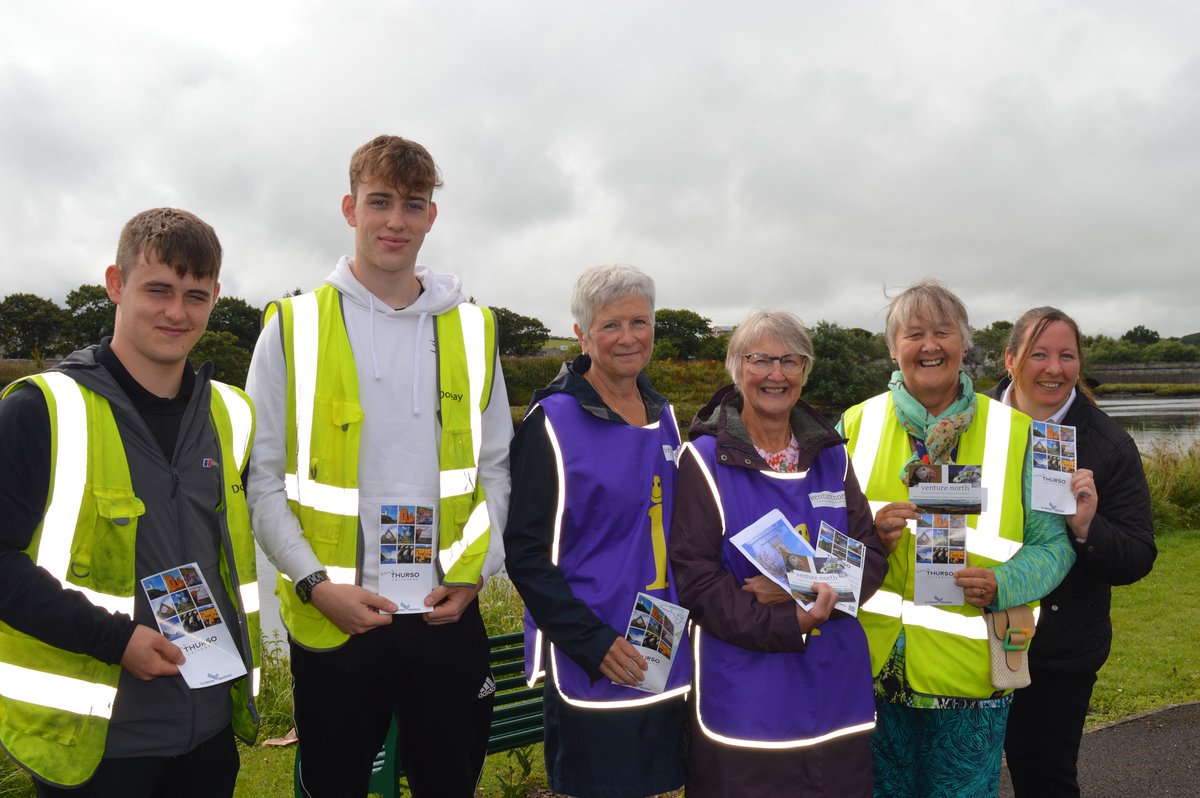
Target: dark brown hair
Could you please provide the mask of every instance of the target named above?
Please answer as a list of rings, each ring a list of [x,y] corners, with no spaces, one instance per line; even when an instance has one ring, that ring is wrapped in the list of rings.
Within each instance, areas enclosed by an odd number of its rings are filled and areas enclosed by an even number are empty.
[[[213,228],[193,214],[175,208],[156,208],[139,213],[127,222],[120,235],[115,262],[124,278],[143,254],[153,254],[182,278],[189,275],[198,279],[218,278],[222,260],[222,248]]]
[[[1094,402],[1095,398],[1084,377],[1084,355],[1080,332],[1077,324],[1068,314],[1054,307],[1044,306],[1028,310],[1017,319],[1012,328],[1008,348],[1016,360],[1015,371],[1019,373],[1027,362],[1032,347],[1051,324],[1060,321],[1068,325],[1073,332],[1078,353],[1079,371],[1075,388],[1090,401]]]

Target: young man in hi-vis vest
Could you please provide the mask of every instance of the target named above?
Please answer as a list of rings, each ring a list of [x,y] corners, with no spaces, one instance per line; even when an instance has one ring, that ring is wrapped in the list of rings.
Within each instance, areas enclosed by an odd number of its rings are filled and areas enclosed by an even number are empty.
[[[234,736],[253,742],[259,724],[253,696],[258,674],[259,631],[254,549],[242,478],[253,433],[253,409],[242,391],[211,379],[210,363],[195,371],[187,358],[206,326],[218,294],[221,248],[212,227],[188,212],[163,207],[137,214],[121,232],[115,264],[106,268],[105,287],[116,308],[113,337],[75,352],[49,371],[12,384],[0,404],[0,727],[0,746],[34,777],[38,796],[137,798],[165,795],[208,798],[232,795],[240,764]]]
[[[431,192],[441,185],[438,169],[423,146],[395,136],[380,136],[356,150],[350,164],[350,193],[341,200],[342,215],[355,232],[354,258],[343,257],[317,290],[271,304],[253,357],[247,387],[260,413],[248,492],[257,539],[280,573],[276,591],[289,640],[302,789],[308,796],[365,795],[372,763],[394,717],[398,725],[400,760],[415,796],[472,796],[485,758],[494,690],[477,593],[503,561],[501,534],[510,490],[507,457],[512,424],[496,349],[496,327],[491,311],[468,303],[455,276],[433,273],[415,261],[438,213]]]

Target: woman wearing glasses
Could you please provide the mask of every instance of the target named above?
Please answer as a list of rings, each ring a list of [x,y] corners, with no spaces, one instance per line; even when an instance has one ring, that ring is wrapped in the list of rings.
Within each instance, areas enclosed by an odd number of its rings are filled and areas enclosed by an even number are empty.
[[[798,398],[813,362],[811,341],[797,316],[771,309],[752,314],[732,335],[725,364],[734,384],[718,391],[692,422],[689,442],[681,455],[670,550],[681,602],[691,610],[696,655],[687,786],[687,797],[799,794],[870,796],[872,787],[870,736],[874,716],[867,640],[856,618],[835,610],[835,595],[827,585],[818,585],[816,599],[806,611],[788,592],[762,576],[728,539],[772,510],[781,510],[789,524],[815,544],[822,521],[865,544],[861,600],[866,600],[881,583],[887,568],[883,548],[873,530],[870,509],[851,468],[843,440],[826,420]]]

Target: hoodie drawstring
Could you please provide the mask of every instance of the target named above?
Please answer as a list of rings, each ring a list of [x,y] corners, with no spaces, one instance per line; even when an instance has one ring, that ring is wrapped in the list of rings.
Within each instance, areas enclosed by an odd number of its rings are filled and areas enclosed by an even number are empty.
[[[375,341],[375,326],[374,322],[375,314],[375,308],[374,295],[368,291],[367,294],[370,305],[370,311],[368,315],[369,323],[369,337],[374,377],[376,381],[380,380],[382,377]]]
[[[419,395],[421,357],[420,347],[424,337],[424,331],[429,313],[421,312],[418,322],[418,328],[416,336],[414,337],[413,358],[414,377],[412,383],[412,412],[415,417],[420,412]]]

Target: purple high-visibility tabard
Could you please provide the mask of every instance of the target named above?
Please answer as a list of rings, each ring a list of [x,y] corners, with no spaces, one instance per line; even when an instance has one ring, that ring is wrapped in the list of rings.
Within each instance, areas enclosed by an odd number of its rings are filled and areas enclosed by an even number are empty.
[[[752,747],[799,747],[870,728],[874,721],[873,687],[865,633],[856,618],[838,615],[819,626],[819,634],[809,634],[806,651],[769,653],[744,649],[698,629],[696,694],[702,728],[708,736],[727,743]],[[693,444],[716,483],[726,526],[720,564],[741,582],[760,573],[728,539],[773,509],[779,508],[794,528],[804,524],[814,546],[822,520],[845,533],[848,526],[844,492],[848,458],[844,446],[825,447],[805,474],[780,474],[718,464],[715,437],[705,436]]]
[[[540,400],[557,458],[560,501],[554,539],[555,559],[574,596],[621,635],[627,629],[638,591],[678,604],[667,556],[671,513],[674,499],[680,441],[674,415],[667,404],[654,424],[640,427],[603,420],[580,408],[574,395],[558,393]],[[578,705],[589,703],[631,705],[654,701],[687,688],[691,674],[691,649],[685,628],[672,633],[675,658],[664,694],[657,695],[615,684],[603,677],[593,683],[584,669],[551,645],[552,671],[547,678],[567,700]],[[541,667],[544,639],[527,610],[525,614],[526,676],[531,680]]]

